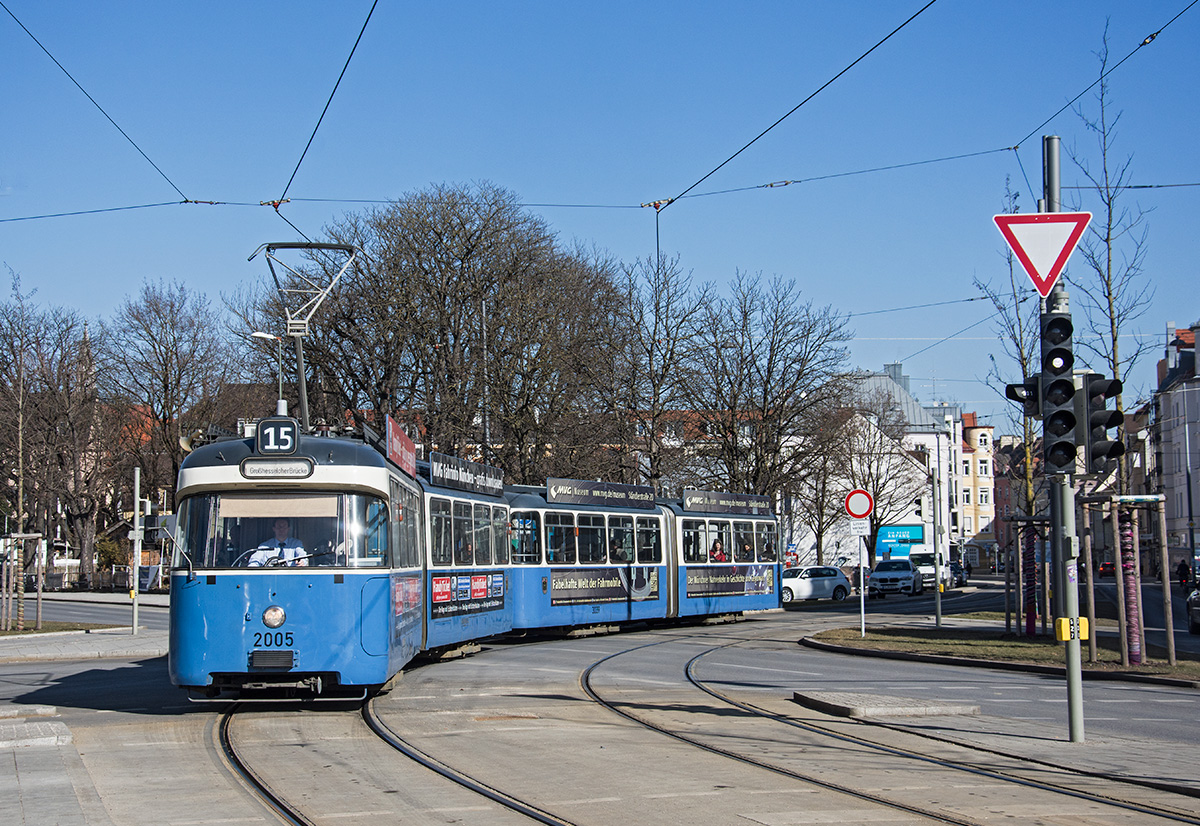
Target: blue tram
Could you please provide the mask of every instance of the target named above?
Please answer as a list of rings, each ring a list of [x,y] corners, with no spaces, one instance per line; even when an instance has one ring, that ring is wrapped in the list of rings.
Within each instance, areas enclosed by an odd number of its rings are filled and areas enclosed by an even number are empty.
[[[427,613],[422,648],[433,653],[452,651],[462,644],[506,633],[512,629],[514,605],[508,582],[509,547],[508,538],[509,509],[503,493],[502,473],[498,469],[434,452],[419,468],[426,517],[421,527],[424,534]]]
[[[279,415],[258,422],[254,438],[232,439],[203,446],[184,458],[178,478],[179,522],[171,576],[169,670],[173,683],[188,689],[194,699],[223,699],[253,694],[265,698],[357,698],[388,681],[421,648],[424,597],[420,535],[422,490],[418,483],[374,448],[358,440],[302,435],[297,420]]]
[[[511,522],[511,573],[516,604],[513,620],[514,629],[589,626],[668,617],[670,600],[665,549],[668,533],[663,510],[657,506],[652,488],[617,484],[551,478],[545,488],[515,486],[507,488]]]
[[[689,491],[681,502],[656,501],[649,487],[549,479],[546,488],[503,487],[500,470],[436,453],[418,467],[414,446],[389,417],[385,440],[366,429],[364,440],[305,434],[281,404],[279,415],[259,421],[252,437],[229,439],[204,446],[184,458],[178,480],[179,520],[171,575],[169,674],[194,700],[360,698],[382,686],[419,653],[442,654],[480,640],[537,628],[580,628],[658,619],[711,616],[780,606],[775,522],[764,498]]]
[[[643,620],[714,616],[780,607],[780,565],[776,548],[776,523],[765,497],[688,490],[680,502],[656,501],[652,488],[581,480],[549,479],[545,488],[518,486],[507,488],[511,522],[511,574],[516,605],[513,616],[513,629],[584,627]]]
[[[708,616],[742,611],[775,608],[781,606],[781,566],[777,543],[777,525],[767,498],[755,495],[686,490],[682,500],[664,504],[670,515],[672,554],[672,593],[675,599],[672,616]]]

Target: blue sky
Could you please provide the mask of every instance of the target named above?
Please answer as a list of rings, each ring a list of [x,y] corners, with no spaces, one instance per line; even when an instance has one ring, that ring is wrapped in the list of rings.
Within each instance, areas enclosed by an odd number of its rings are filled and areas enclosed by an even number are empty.
[[[983,301],[882,313],[878,311],[977,297],[972,279],[1003,279],[1003,240],[992,222],[1009,177],[1024,211],[1034,211],[1044,133],[1093,156],[1094,141],[1071,110],[1037,127],[1097,78],[1104,27],[1115,64],[1192,2],[976,2],[940,0],[733,161],[659,215],[662,247],[698,279],[724,283],[738,270],[795,278],[811,301],[856,315],[852,363],[866,369],[901,360],[921,401],[958,402],[1005,428],[998,394],[982,382],[999,347]],[[654,255],[655,214],[638,205],[683,192],[920,9],[923,2],[447,2],[427,4],[381,0],[312,146],[286,194],[293,199],[389,199],[439,183],[491,182],[513,191],[570,243],[577,240],[627,262]],[[281,196],[372,4],[368,1],[274,3],[3,2],[166,175],[158,174],[15,22],[0,8],[0,68],[4,124],[0,145],[0,256],[42,300],[104,317],[147,278],[176,279],[217,298],[267,274],[262,259],[245,260],[263,242],[297,239],[290,227],[260,202]],[[1199,184],[1200,7],[1187,11],[1111,75],[1111,106],[1120,113],[1115,150],[1137,185]],[[1133,332],[1158,343],[1128,389],[1148,394],[1166,323],[1197,321],[1198,186],[1130,191],[1124,205],[1148,213],[1147,275],[1157,295]],[[309,236],[360,204],[295,200],[280,209]],[[178,201],[188,199],[253,204],[169,206],[34,220],[5,219]],[[737,192],[730,190],[975,153],[964,159]],[[1063,187],[1078,185],[1081,177],[1064,154]],[[1094,93],[1078,103],[1094,116]]]

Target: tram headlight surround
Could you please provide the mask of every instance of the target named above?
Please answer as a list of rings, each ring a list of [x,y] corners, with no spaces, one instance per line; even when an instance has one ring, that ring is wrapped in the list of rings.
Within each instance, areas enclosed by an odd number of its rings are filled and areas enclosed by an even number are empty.
[[[264,610],[262,617],[263,624],[270,628],[275,629],[283,625],[286,619],[286,614],[283,608],[277,605],[271,605]]]

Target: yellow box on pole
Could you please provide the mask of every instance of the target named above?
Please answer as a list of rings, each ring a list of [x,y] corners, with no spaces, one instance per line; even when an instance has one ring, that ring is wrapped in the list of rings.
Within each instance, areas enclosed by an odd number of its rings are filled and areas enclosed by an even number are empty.
[[[1057,641],[1063,642],[1074,639],[1085,640],[1089,639],[1089,627],[1087,617],[1079,618],[1057,618],[1055,622],[1056,636]]]

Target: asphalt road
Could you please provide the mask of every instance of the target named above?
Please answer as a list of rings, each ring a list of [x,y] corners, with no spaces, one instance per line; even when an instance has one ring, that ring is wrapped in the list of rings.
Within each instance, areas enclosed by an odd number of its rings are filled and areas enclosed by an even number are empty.
[[[56,600],[43,600],[42,611],[43,620],[50,621],[109,624],[129,626],[132,620],[132,609],[131,605],[85,603]],[[167,608],[139,604],[138,622],[139,626],[153,630],[167,630],[169,626]],[[28,599],[25,606],[27,626],[33,622],[35,608],[34,599]]]

